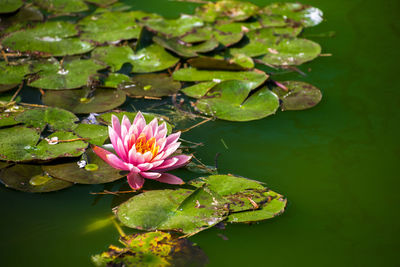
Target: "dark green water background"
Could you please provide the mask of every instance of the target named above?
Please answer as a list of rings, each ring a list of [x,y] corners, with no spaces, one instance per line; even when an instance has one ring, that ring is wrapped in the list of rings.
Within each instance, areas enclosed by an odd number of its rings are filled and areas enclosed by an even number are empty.
[[[322,44],[324,53],[332,53],[333,57],[322,57],[300,67],[307,73],[307,78],[297,74],[281,75],[276,80],[300,79],[322,88],[324,98],[316,108],[297,112],[282,112],[262,120],[244,123],[217,121],[208,123],[184,135],[183,138],[207,144],[196,153],[205,163],[213,165],[215,153],[221,153],[219,160],[220,171],[232,173],[263,181],[272,189],[287,196],[289,201],[286,212],[281,216],[263,223],[251,225],[228,225],[226,230],[210,229],[191,238],[209,255],[210,266],[399,266],[399,160],[400,150],[398,133],[400,98],[400,88],[398,84],[400,31],[399,1],[350,1],[346,0],[326,1],[301,1],[322,8],[326,21],[317,27],[306,30],[305,35],[336,31],[335,38],[308,37]],[[0,266],[90,266],[90,255],[101,252],[111,243],[117,244],[118,234],[112,225],[93,232],[86,232],[87,225],[110,215],[112,196],[103,197],[94,205],[95,197],[88,193],[103,190],[102,186],[81,186],[47,194],[27,194],[0,187],[1,218],[0,223]],[[171,18],[183,13],[192,13],[196,5],[159,0],[130,1],[136,9],[159,13]],[[272,2],[259,0],[252,2],[262,5]],[[223,240],[218,234],[224,234],[230,240]],[[222,137],[229,149],[224,148]]]

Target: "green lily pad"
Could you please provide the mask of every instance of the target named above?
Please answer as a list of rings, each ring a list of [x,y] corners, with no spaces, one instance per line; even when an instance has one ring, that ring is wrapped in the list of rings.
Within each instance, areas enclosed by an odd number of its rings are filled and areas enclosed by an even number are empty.
[[[114,88],[118,88],[118,85],[123,83],[125,82],[129,82],[131,78],[128,76],[124,74],[118,73],[109,73],[108,77],[104,80],[104,85],[105,87]]]
[[[305,39],[296,38],[294,39],[283,39],[277,44],[270,45],[269,48],[275,52],[266,54],[261,60],[263,62],[272,65],[280,66],[295,65],[299,65],[312,60],[319,56],[321,52],[321,48],[319,44],[309,40]]]
[[[0,13],[9,13],[13,12],[17,10],[24,4],[22,0],[0,0]]]
[[[178,58],[174,57],[170,54],[162,47],[156,44],[152,44],[152,45],[145,47],[134,53],[130,47],[126,46],[115,47],[115,46],[100,47],[93,51],[92,56],[96,59],[106,64],[111,67],[112,71],[116,71],[120,69],[124,63],[130,63],[132,66],[132,72],[141,73],[157,72],[171,67],[175,65],[179,60]]]
[[[43,89],[54,90],[73,89],[81,87],[91,83],[91,81],[96,80],[97,71],[106,67],[98,63],[91,59],[83,60],[85,59],[77,59],[67,60],[62,63],[62,66],[57,60],[53,59],[54,60],[42,61],[38,61],[34,63],[34,69],[39,72],[37,74],[37,79],[29,83],[30,86]]]
[[[152,19],[144,20],[143,22],[145,26],[152,30],[168,36],[169,37],[177,37],[181,36],[190,31],[198,27],[203,27],[203,21],[199,18],[195,16],[185,15],[181,15],[179,19],[175,19],[153,18]]]
[[[20,124],[20,122],[19,122],[14,119],[24,111],[23,107],[13,104],[10,105],[7,105],[2,108],[4,109],[0,114],[0,127],[9,126]]]
[[[42,130],[48,125],[52,130],[61,130],[66,131],[74,129],[76,126],[75,122],[79,119],[72,113],[66,110],[61,109],[57,108],[41,108],[39,109],[34,108],[30,109],[26,109],[17,116],[15,117],[15,121]]]
[[[84,167],[80,168],[76,162],[65,163],[53,165],[43,165],[43,170],[53,177],[70,182],[82,184],[101,184],[105,183],[112,182],[126,176],[126,173],[123,172],[112,167],[95,154],[92,150],[88,150],[82,159],[88,164],[93,164],[97,165],[97,169],[93,171],[88,170]]]
[[[202,53],[209,52],[213,50],[218,47],[219,43],[216,39],[212,38],[202,43],[196,45],[188,44],[183,43],[180,39],[176,38],[165,38],[160,36],[156,36],[152,38],[154,42],[171,51],[183,57],[194,57],[198,56],[198,53]]]
[[[223,198],[206,187],[201,187],[194,191],[185,189],[171,190],[159,190],[149,191],[133,197],[119,206],[116,214],[120,221],[128,227],[146,230],[172,230],[181,232],[187,234],[194,234],[200,231],[211,227],[225,219],[227,211],[224,207],[226,203]]]
[[[59,107],[70,111],[77,114],[85,114],[103,112],[113,109],[121,105],[125,102],[126,98],[126,94],[121,90],[109,89],[105,89],[97,88],[93,90],[87,87],[82,87],[84,88],[73,90],[49,90],[42,96],[42,100],[45,105]]]
[[[191,31],[185,34],[184,36],[180,37],[180,40],[187,43],[192,43],[203,42],[208,40],[212,38],[213,34],[213,30],[211,27],[207,26],[205,27],[203,27],[195,28]]]
[[[90,124],[86,124],[80,123],[74,130],[75,133],[81,137],[89,140],[86,141],[89,142],[89,143],[100,146],[104,144],[104,143],[108,138],[109,137],[108,132],[108,128],[104,126],[100,125]]]
[[[195,98],[201,98],[212,88],[219,83],[215,82],[211,81],[212,82],[201,82],[191,86],[181,89],[181,91],[186,95]]]
[[[0,61],[0,84],[3,88],[0,92],[8,90],[16,86],[21,83],[24,79],[25,75],[26,75],[32,72],[29,67],[29,64],[24,63],[20,62],[20,64],[8,64],[4,61]]]
[[[219,1],[214,3],[210,2],[197,8],[196,11],[196,15],[201,18],[205,21],[209,22],[213,22],[217,19],[225,19],[227,18],[232,20],[239,21],[245,20],[250,17],[254,15],[259,11],[259,7],[253,4],[248,2],[232,1]]]
[[[85,2],[86,2],[98,5],[99,6],[104,7],[115,3],[119,1],[117,0],[85,0]]]
[[[107,113],[101,114],[97,119],[101,122],[107,125],[111,125],[111,121],[112,115],[113,115],[117,116],[120,122],[125,114],[132,123],[137,114],[137,112],[109,112]],[[167,133],[169,134],[172,132],[173,126],[164,119],[161,115],[152,113],[146,113],[142,112],[147,124],[151,122],[154,118],[158,119],[159,126],[160,125],[164,122],[166,123],[168,131]]]
[[[37,21],[43,21],[44,17],[40,10],[33,6],[25,6],[21,8],[12,16],[6,17],[1,19],[0,24],[0,29],[4,29],[3,33],[8,33],[21,29],[25,27],[32,22]]]
[[[82,41],[78,38],[72,36],[78,35],[78,31],[75,27],[74,24],[62,21],[55,21],[53,22],[47,22],[37,25],[36,27],[23,30],[12,33],[2,40],[2,45],[16,51],[36,53],[41,52],[43,56],[61,56],[81,54],[88,52],[94,48],[91,43]],[[29,42],[25,41],[29,39]]]
[[[258,14],[258,21],[260,24],[262,28],[273,27],[284,27],[288,25],[288,24],[284,18],[282,16],[276,15]]]
[[[205,183],[210,189],[224,197],[229,204],[229,208],[231,212],[236,212],[248,210],[255,209],[257,205],[263,202],[266,202],[267,198],[265,194],[266,189],[260,182],[241,177],[237,177],[232,175],[212,175],[207,177],[203,177],[190,181],[190,185],[198,187],[203,186]]]
[[[286,21],[300,23],[305,27],[309,27],[317,25],[323,21],[323,14],[321,10],[317,8],[299,3],[273,3],[263,8],[262,11],[264,14],[271,15],[278,15],[283,17]]]
[[[73,185],[72,183],[54,178],[45,174],[41,167],[37,165],[18,164],[0,171],[0,181],[8,187],[24,192],[37,193],[49,192],[56,191],[67,188]]]
[[[243,38],[244,34],[242,33],[227,33],[219,31],[215,31],[214,34],[216,40],[224,46],[227,47],[231,46],[237,43]]]
[[[33,3],[41,8],[53,13],[57,13],[64,14],[71,13],[80,12],[88,10],[88,6],[81,0],[34,0]]]
[[[245,70],[246,68],[230,60],[211,57],[199,57],[195,58],[188,59],[188,63],[194,68],[202,70],[202,69],[207,70],[205,69],[212,70],[228,70],[232,71]]]
[[[248,85],[253,89],[259,86],[267,80],[268,76],[266,73],[262,72],[249,71],[245,72],[233,71],[214,71],[198,70],[194,68],[184,68],[178,70],[173,73],[173,79],[180,81],[193,81],[191,82],[200,81],[209,81],[220,82],[230,80],[241,80],[246,81]]]
[[[247,121],[260,119],[266,117],[275,113],[279,106],[279,98],[271,91],[265,87],[258,90],[249,96],[252,86],[247,82],[232,80],[223,82],[213,87],[204,98],[197,101],[196,106],[199,111],[208,115],[214,116],[220,119],[232,121]]]
[[[322,94],[320,90],[314,86],[310,84],[304,82],[298,81],[287,81],[281,82],[288,90],[288,92],[277,86],[276,86],[271,90],[276,93],[282,102],[281,107],[282,110],[302,110],[307,109],[313,107],[319,103],[322,98]]]
[[[198,267],[205,266],[208,261],[207,257],[203,251],[188,240],[183,238],[177,238],[168,233],[157,231],[155,232],[143,233],[125,236],[120,238],[120,242],[126,246],[122,248],[110,245],[107,251],[97,255],[92,256],[92,261],[94,265],[100,267],[111,266],[124,266],[128,267],[141,266],[187,266]]]
[[[106,12],[99,14],[94,14],[86,17],[79,22],[79,28],[82,30],[81,37],[82,40],[89,40],[100,43],[121,41],[122,40],[137,39],[139,36],[141,28],[135,21],[136,17],[134,12]]]
[[[263,194],[266,198],[266,201],[260,205],[259,209],[256,209],[251,211],[247,211],[232,213],[227,217],[227,222],[236,223],[250,223],[270,219],[275,217],[283,213],[286,206],[287,200],[281,195],[275,192],[269,190]]]
[[[119,88],[125,92],[130,96],[140,96],[160,97],[172,95],[178,92],[181,87],[180,82],[176,81],[171,77],[166,74],[140,74],[132,77],[130,82],[127,82],[120,84]]]
[[[57,144],[49,144],[49,142],[43,139],[36,145],[38,142],[41,134],[35,129],[22,126],[15,126],[10,128],[5,128],[0,130],[0,159],[3,160],[18,162],[36,160],[48,160],[60,157],[76,157],[81,155],[85,150],[87,146],[87,142],[79,141],[64,142],[78,138],[75,134],[68,132],[56,132],[46,138],[50,139],[57,137],[59,141]]]

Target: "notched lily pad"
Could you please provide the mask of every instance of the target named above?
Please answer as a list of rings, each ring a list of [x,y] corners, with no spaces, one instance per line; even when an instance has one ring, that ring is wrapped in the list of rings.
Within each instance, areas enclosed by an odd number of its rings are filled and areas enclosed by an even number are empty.
[[[104,144],[104,143],[108,138],[108,128],[104,126],[100,125],[90,124],[86,124],[80,123],[74,130],[74,132],[82,138],[89,139],[86,141],[92,144],[100,146]]]
[[[194,85],[183,88],[181,91],[188,96],[195,98],[201,98],[213,87],[219,83],[215,82],[211,81],[212,82],[201,82]]]
[[[103,112],[113,109],[121,105],[125,102],[126,98],[126,94],[121,90],[109,89],[100,89],[102,88],[91,89],[85,86],[84,88],[72,90],[49,90],[42,96],[42,100],[44,104],[51,106],[59,107],[70,111],[74,113],[81,114],[85,114]]]
[[[303,110],[311,108],[318,104],[322,98],[322,94],[320,90],[314,86],[310,84],[304,82],[298,81],[286,81],[280,83],[285,86],[289,90],[287,91],[277,86],[274,86],[273,90],[279,97],[282,102],[281,107],[282,110]]]
[[[88,52],[94,48],[93,45],[88,42],[81,41],[79,38],[75,37],[78,33],[78,31],[72,23],[61,21],[54,21],[50,22],[46,22],[38,25],[36,27],[23,30],[12,33],[2,40],[2,45],[12,50],[16,51],[34,53],[40,53],[44,56],[61,56],[81,54]],[[29,42],[25,41],[29,39]]]
[[[193,234],[213,226],[223,220],[227,214],[225,206],[226,203],[223,198],[206,187],[201,187],[194,191],[186,189],[170,190],[160,190],[148,191],[133,197],[129,200],[118,207],[117,216],[122,223],[128,227],[146,230],[172,230],[188,234]]]
[[[0,181],[6,186],[20,191],[34,193],[39,193],[57,191],[62,189],[67,188],[73,185],[72,183],[54,178],[45,173],[39,165],[18,164],[1,170],[0,173]]]
[[[178,92],[181,87],[180,82],[174,80],[173,78],[166,74],[143,74],[139,75],[136,75],[132,77],[130,82],[124,82],[117,87],[125,92],[130,96],[137,97],[142,97],[146,96],[153,97],[160,97],[172,95]]]
[[[54,165],[44,165],[43,168],[47,173],[53,177],[70,182],[82,184],[101,184],[105,183],[112,182],[126,176],[126,173],[120,170],[115,169],[105,162],[95,154],[92,150],[88,150],[82,157],[78,162],[74,162],[58,164]],[[89,168],[84,168],[89,165],[96,166],[96,167],[93,171]],[[79,163],[82,164],[81,167],[77,164]]]
[[[160,36],[156,36],[152,38],[154,42],[175,53],[183,57],[194,57],[198,56],[198,53],[202,53],[209,52],[213,50],[218,47],[219,43],[215,38],[211,38],[204,42],[199,44],[193,45],[189,43],[182,42],[179,38],[165,38]]]
[[[260,89],[250,95],[252,88],[250,83],[241,81],[232,80],[220,83],[211,89],[206,96],[196,102],[197,109],[203,113],[222,119],[232,121],[247,121],[259,119],[266,117],[275,113],[279,106],[279,100],[275,93],[271,91],[266,87]]]

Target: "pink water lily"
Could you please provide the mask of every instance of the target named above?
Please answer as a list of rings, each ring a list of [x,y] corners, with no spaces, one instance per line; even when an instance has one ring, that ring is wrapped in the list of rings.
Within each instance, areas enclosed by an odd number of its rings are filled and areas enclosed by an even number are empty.
[[[109,136],[113,147],[117,155],[97,146],[93,146],[93,151],[106,162],[113,167],[117,169],[129,171],[127,178],[130,186],[136,190],[141,188],[144,183],[144,178],[156,180],[160,182],[171,184],[182,184],[184,183],[180,178],[164,172],[181,167],[187,164],[191,157],[187,155],[172,155],[181,144],[177,142],[180,136],[180,132],[175,133],[167,136],[167,127],[165,122],[158,126],[157,117],[147,124],[142,114],[138,112],[132,124],[125,114],[120,124],[119,118],[112,114],[112,127],[109,127]]]

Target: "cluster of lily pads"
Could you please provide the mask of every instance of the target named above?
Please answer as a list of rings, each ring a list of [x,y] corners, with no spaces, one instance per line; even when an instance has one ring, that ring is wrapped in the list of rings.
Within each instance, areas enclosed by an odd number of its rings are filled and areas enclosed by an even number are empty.
[[[173,103],[180,94],[180,105],[185,104],[185,112],[230,121],[249,121],[263,118],[276,113],[279,107],[283,110],[301,110],[313,107],[322,99],[321,91],[313,85],[299,81],[274,81],[272,75],[261,69],[289,69],[317,58],[321,53],[321,45],[300,37],[304,29],[319,24],[323,19],[320,9],[298,3],[276,3],[261,7],[248,2],[226,0],[200,4],[192,15],[184,14],[175,19],[167,19],[157,14],[134,10],[115,0],[0,0],[0,181],[8,187],[25,192],[48,192],[63,189],[76,184],[97,184],[110,183],[126,176],[125,172],[112,168],[91,150],[91,145],[103,145],[108,139],[107,125],[111,124],[111,115],[133,119],[137,113],[115,109],[129,102],[131,98],[160,99],[172,96]],[[184,188],[147,191],[133,196],[115,209],[115,215],[124,226],[145,231],[169,231],[189,236],[221,223],[256,222],[274,217],[284,211],[286,200],[283,196],[268,189],[259,182],[236,176],[215,174],[190,181]],[[121,236],[122,249],[111,245],[109,251],[93,257],[93,262],[100,267],[112,263],[136,266],[150,259],[156,267],[178,262],[184,265],[199,249],[183,240],[162,232]],[[40,92],[40,103],[22,103],[21,97],[27,89]],[[167,122],[168,131],[172,133],[174,126],[167,117],[152,113],[144,113],[147,123],[156,116],[161,122]],[[189,164],[188,169],[196,168],[196,164]],[[209,174],[217,171],[205,168]]]

